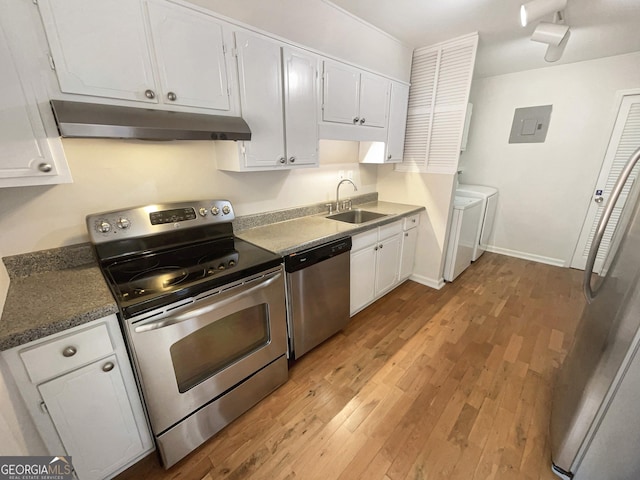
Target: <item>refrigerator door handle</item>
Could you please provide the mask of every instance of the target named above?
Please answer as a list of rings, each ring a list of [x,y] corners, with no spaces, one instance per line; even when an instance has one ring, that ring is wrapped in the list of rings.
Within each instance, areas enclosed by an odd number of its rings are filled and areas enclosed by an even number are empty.
[[[597,254],[607,226],[609,222],[616,203],[633,169],[640,159],[640,148],[638,148],[631,156],[622,171],[614,186],[611,194],[604,208],[604,211],[599,221],[588,255],[584,272],[583,285],[583,292],[588,303],[591,303],[598,293],[592,289],[591,282],[593,270]]]

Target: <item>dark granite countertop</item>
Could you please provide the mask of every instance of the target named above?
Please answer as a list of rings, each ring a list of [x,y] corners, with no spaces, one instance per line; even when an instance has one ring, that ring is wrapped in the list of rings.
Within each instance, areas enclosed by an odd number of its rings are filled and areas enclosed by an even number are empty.
[[[94,258],[89,243],[3,258],[10,277],[10,284],[0,322],[0,350],[9,349],[117,312],[117,306]]]

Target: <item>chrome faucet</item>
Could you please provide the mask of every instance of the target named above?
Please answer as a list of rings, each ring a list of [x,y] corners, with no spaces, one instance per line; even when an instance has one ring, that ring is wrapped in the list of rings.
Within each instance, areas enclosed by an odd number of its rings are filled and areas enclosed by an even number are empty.
[[[344,182],[348,182],[352,184],[354,188],[354,191],[357,191],[357,187],[353,181],[349,179],[343,179],[339,181],[339,182],[336,189],[336,212],[340,211],[339,195],[339,191],[340,187]]]

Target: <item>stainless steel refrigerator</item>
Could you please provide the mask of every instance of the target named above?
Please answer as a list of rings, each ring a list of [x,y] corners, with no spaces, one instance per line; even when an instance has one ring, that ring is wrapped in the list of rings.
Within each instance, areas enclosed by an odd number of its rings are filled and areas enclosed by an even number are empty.
[[[600,276],[591,275],[597,252],[615,205],[629,178],[635,176],[634,168],[640,159],[640,148],[629,159],[613,189],[594,236],[585,271],[584,288],[588,303],[578,326],[574,344],[561,369],[554,392],[551,415],[550,434],[553,469],[558,476],[578,480],[640,480],[640,355],[637,350],[640,343],[640,204],[637,200],[639,185],[633,185],[630,193],[636,201],[627,203],[620,217],[603,271]]]

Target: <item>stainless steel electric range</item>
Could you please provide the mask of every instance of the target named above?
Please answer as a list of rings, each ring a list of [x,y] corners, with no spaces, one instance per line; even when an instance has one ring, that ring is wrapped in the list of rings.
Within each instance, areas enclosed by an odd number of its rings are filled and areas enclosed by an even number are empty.
[[[234,215],[232,205],[226,200],[204,200],[189,202],[155,205],[89,215],[87,219],[87,227],[105,277],[119,305],[121,322],[161,458],[167,469],[287,380],[287,336],[284,277],[281,257],[233,236],[232,222]]]

